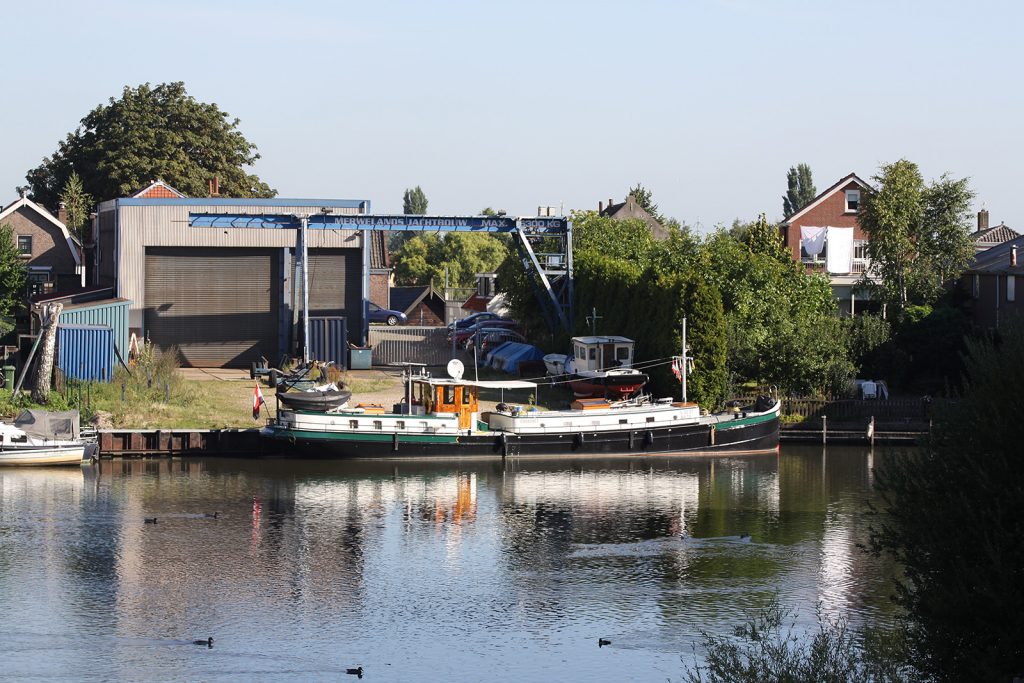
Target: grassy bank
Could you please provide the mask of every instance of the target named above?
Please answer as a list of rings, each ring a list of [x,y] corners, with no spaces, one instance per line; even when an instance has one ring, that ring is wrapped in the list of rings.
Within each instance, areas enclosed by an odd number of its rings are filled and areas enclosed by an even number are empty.
[[[270,388],[261,383],[261,388],[267,401],[259,421],[252,418],[254,380],[186,379],[180,371],[174,370],[146,373],[137,369],[130,375],[121,368],[112,382],[59,382],[45,406],[32,402],[27,392],[23,392],[18,400],[13,400],[10,390],[0,390],[0,419],[11,419],[25,408],[40,407],[50,410],[78,409],[81,413],[83,424],[92,424],[100,428],[149,429],[184,429],[247,428],[260,425],[263,419],[274,414],[275,402]],[[391,390],[392,385],[400,386],[399,381],[380,374],[369,377],[342,376],[355,395]]]

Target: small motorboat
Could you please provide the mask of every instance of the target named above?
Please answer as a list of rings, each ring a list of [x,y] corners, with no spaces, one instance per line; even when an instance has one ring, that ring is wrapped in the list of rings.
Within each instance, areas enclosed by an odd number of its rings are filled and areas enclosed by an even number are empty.
[[[91,462],[97,455],[98,443],[80,438],[79,411],[53,412],[35,409],[22,411],[12,424],[0,423],[0,466],[30,466],[79,465]]]
[[[634,340],[619,336],[590,336],[572,338],[574,353],[565,363],[565,373],[571,376],[570,386],[577,398],[592,397],[604,397],[616,400],[624,399],[638,392],[650,380],[648,375],[632,367],[633,362]]]
[[[547,375],[552,376],[557,376],[565,374],[565,365],[569,357],[567,354],[550,353],[544,356],[543,359],[546,369]]]
[[[351,396],[351,391],[334,383],[316,386],[302,391],[281,391],[279,386],[276,396],[279,402],[285,407],[291,410],[304,410],[327,411],[335,410],[347,404]]]

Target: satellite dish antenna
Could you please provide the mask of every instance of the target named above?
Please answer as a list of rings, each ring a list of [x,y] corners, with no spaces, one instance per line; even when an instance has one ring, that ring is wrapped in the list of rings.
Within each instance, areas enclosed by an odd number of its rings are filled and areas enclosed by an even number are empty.
[[[457,380],[463,379],[464,371],[464,365],[460,359],[451,359],[447,365],[447,371],[450,377]]]

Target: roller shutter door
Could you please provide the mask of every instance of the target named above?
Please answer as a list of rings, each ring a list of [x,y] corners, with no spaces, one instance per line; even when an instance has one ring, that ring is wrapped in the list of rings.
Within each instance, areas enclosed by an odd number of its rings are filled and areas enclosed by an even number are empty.
[[[361,250],[357,249],[317,250],[310,249],[308,273],[310,292],[310,316],[345,316],[347,320],[348,335],[351,341],[357,341],[360,333],[362,314],[361,280],[362,266]]]
[[[146,334],[161,350],[177,345],[184,365],[196,367],[244,367],[264,356],[274,362],[278,357],[278,319],[282,282],[278,263],[279,251],[266,249],[152,248],[146,250],[145,314],[144,321]]]

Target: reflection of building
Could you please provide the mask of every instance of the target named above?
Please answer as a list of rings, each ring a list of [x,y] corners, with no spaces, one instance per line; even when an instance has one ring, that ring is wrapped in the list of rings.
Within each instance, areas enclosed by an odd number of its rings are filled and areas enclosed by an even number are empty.
[[[867,235],[861,228],[857,217],[862,193],[871,188],[854,173],[850,173],[814,198],[810,203],[784,220],[780,227],[784,244],[790,251],[793,259],[804,264],[808,270],[827,275],[842,314],[851,315],[866,306],[877,307],[866,292],[858,289],[857,285],[866,274],[871,275],[871,265],[867,255]]]

